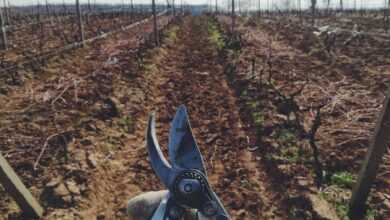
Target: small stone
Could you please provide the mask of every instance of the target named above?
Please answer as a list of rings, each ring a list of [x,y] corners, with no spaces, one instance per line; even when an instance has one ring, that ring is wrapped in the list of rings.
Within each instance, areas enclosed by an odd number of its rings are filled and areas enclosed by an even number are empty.
[[[298,179],[298,184],[301,186],[308,186],[309,185],[309,181],[305,179]]]
[[[89,154],[87,158],[87,163],[90,167],[91,168],[96,168],[98,164],[96,156],[93,154]]]
[[[66,195],[68,196],[65,196],[61,199],[63,200],[65,204],[71,204],[73,200],[72,201],[72,196],[70,195]]]
[[[337,216],[336,212],[332,206],[325,200],[318,196],[313,194],[310,194],[307,196],[311,203],[312,203],[313,211],[318,218],[318,219],[331,220],[337,220],[341,219]]]
[[[77,184],[73,181],[67,181],[66,184],[69,191],[71,193],[75,195],[80,195],[81,193],[80,194],[80,189]]]
[[[55,180],[52,180],[48,183],[46,185],[47,188],[53,188],[59,185],[60,183],[61,182],[57,179],[53,179]]]
[[[246,211],[244,209],[240,209],[237,213],[238,216],[241,217],[245,217],[246,215]]]
[[[63,198],[70,195],[70,192],[69,191],[63,183],[60,184],[55,188],[53,192],[54,196],[58,197],[59,198]]]
[[[278,169],[282,171],[289,171],[290,167],[291,166],[284,164],[280,164],[282,165],[278,165]]]
[[[90,123],[89,123],[87,124],[86,124],[85,128],[87,129],[85,130],[92,131],[97,131],[98,130],[96,126],[94,124]]]

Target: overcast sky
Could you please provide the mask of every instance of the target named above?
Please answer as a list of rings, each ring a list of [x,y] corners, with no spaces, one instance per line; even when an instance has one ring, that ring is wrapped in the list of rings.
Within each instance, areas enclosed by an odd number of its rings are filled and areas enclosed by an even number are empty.
[[[344,0],[345,7],[351,6],[352,8],[356,1],[357,8],[361,6],[361,5],[369,7],[379,7],[384,5],[385,0]],[[35,4],[39,1],[43,4],[46,0],[6,0],[12,5],[18,5]],[[266,7],[268,1],[272,5],[282,8],[287,0],[260,0],[262,7]],[[122,2],[129,2],[132,0],[90,0],[92,2],[96,1],[98,3],[118,4]],[[182,0],[185,2],[188,4],[206,4],[209,2],[215,3],[215,0]],[[48,0],[49,3],[60,3],[65,2],[70,4],[75,2],[75,0]],[[134,0],[135,3],[150,3],[152,0]],[[251,2],[255,6],[259,0],[242,0],[242,2]],[[301,0],[303,7],[306,7],[311,0]],[[227,2],[232,0],[218,0],[220,5]],[[339,0],[330,0],[334,5],[338,5]],[[328,1],[326,0],[317,0],[318,4],[322,4]],[[290,0],[291,4],[296,4],[299,0]],[[165,3],[167,0],[156,0],[156,2],[161,3]],[[80,0],[81,3],[87,3],[88,0]],[[180,3],[181,0],[175,0],[177,4]],[[0,0],[1,2],[4,0]]]

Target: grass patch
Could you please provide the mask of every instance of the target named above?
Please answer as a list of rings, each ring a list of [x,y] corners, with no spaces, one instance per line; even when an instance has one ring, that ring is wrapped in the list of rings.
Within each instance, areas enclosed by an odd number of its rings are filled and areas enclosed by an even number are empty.
[[[321,192],[320,195],[323,198],[333,205],[338,216],[339,216],[341,220],[351,220],[348,215],[349,209],[348,200],[337,200],[328,195],[327,193]],[[373,220],[377,219],[378,214],[376,210],[371,206],[368,206],[364,220]]]
[[[260,112],[252,112],[252,119],[256,127],[257,126],[262,126],[262,124],[263,124],[265,120],[264,115]]]
[[[250,100],[246,102],[247,105],[249,109],[254,110],[258,107],[259,107],[260,103],[259,101],[255,100]]]
[[[177,35],[178,31],[180,28],[180,27],[176,25],[172,27],[167,31],[166,36],[167,41],[171,42],[175,42],[177,39]]]
[[[134,133],[134,126],[135,126],[133,118],[129,116],[126,116],[124,117],[120,119],[119,118],[118,124],[123,130],[124,132],[129,133]]]
[[[290,143],[288,142],[293,142],[295,139],[295,134],[289,130],[287,129],[283,129],[281,130],[280,130],[277,136],[280,141]]]
[[[296,134],[291,131],[292,130],[286,129],[280,129],[275,135],[275,137],[279,143],[279,147],[278,147],[280,150],[278,154],[274,156],[274,159],[283,161],[289,163],[297,163],[302,160],[306,160],[306,158],[297,144]]]
[[[147,72],[154,72],[157,68],[155,64],[153,63],[145,63],[143,66],[144,71]]]
[[[356,178],[353,174],[343,171],[345,172],[338,172],[332,175],[331,178],[331,184],[336,185],[338,186],[347,188],[352,189],[354,182],[355,184]]]
[[[326,188],[332,190],[326,190],[320,194],[323,198],[333,205],[335,209],[338,216],[343,220],[353,220],[348,217],[349,208],[348,204],[351,196],[351,191],[356,180],[356,176],[350,172],[344,171],[340,171],[342,172],[337,172],[333,174],[330,178],[329,186]],[[378,215],[377,211],[370,204],[370,200],[366,203],[368,204],[366,214],[364,220],[375,220]]]
[[[210,42],[217,50],[221,50],[225,47],[225,43],[222,35],[218,29],[214,22],[208,22],[209,26],[208,24],[209,40]]]
[[[297,163],[300,159],[300,155],[299,148],[296,146],[291,145],[283,148],[282,147],[281,153],[282,159],[287,161],[291,163]]]

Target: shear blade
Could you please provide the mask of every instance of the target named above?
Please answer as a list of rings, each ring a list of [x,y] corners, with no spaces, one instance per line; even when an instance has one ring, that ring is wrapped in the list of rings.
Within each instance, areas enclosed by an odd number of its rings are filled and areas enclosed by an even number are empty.
[[[147,139],[147,148],[149,152],[150,161],[155,172],[160,179],[166,186],[170,185],[172,170],[172,168],[168,162],[165,158],[162,152],[157,139],[155,125],[155,117],[152,113],[149,117],[148,127],[146,141]]]
[[[183,104],[178,109],[174,118],[171,125],[169,140],[169,155],[171,163],[175,167],[187,169],[195,169],[200,171],[206,175],[206,172],[204,166],[203,159],[192,132],[186,108]]]

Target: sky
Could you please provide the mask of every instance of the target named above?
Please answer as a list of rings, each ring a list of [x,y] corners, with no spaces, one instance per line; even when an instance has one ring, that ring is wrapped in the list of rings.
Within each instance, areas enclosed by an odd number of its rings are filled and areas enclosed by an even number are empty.
[[[368,7],[380,7],[384,5],[384,0],[344,0],[345,7],[353,7],[355,1],[358,8],[362,5]],[[286,0],[242,0],[242,2],[251,2],[255,6],[260,1],[262,7],[266,7],[268,1],[272,5],[276,6],[279,8],[284,8]],[[9,1],[11,5],[18,5],[35,4],[39,1],[43,4],[46,0],[4,0]],[[98,3],[119,4],[123,1],[125,2],[129,2],[132,0],[90,0],[92,2],[96,1]],[[206,4],[209,2],[215,3],[215,0],[183,0],[188,4]],[[60,3],[65,2],[71,4],[75,2],[75,0],[48,0],[49,3]],[[133,0],[136,3],[141,3],[146,4],[151,2],[153,0]],[[302,7],[306,7],[311,0],[301,0],[302,3]],[[319,6],[328,0],[317,0]],[[338,5],[339,0],[331,0],[333,5]],[[217,0],[220,4],[225,3],[230,0]],[[296,4],[299,0],[288,0],[292,4]],[[157,3],[165,3],[167,0],[156,0]],[[81,3],[87,3],[88,0],[80,0]],[[181,0],[175,0],[178,5]]]

